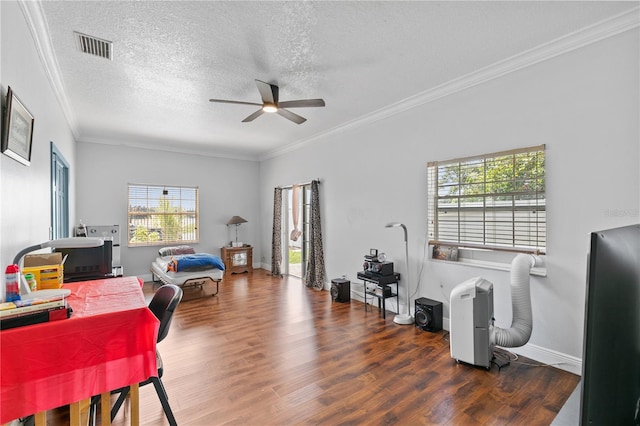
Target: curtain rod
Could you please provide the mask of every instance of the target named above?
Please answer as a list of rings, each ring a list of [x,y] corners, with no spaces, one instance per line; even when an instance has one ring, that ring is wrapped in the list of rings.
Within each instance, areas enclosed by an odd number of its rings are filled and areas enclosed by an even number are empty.
[[[298,186],[302,186],[309,185],[315,181],[319,184],[321,183],[320,179],[319,178],[312,181],[304,183],[297,184]],[[279,186],[279,188],[284,189],[292,189],[294,185],[288,185],[284,186]]]

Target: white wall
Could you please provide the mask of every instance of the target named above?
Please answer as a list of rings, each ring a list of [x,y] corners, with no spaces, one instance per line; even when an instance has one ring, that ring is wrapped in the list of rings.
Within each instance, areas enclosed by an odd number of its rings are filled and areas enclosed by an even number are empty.
[[[49,240],[50,215],[50,141],[54,142],[71,166],[70,199],[70,214],[73,221],[75,209],[75,141],[45,73],[32,37],[18,3],[3,1],[0,4],[0,52],[0,77],[2,104],[4,108],[9,85],[35,118],[34,127],[31,165],[27,167],[4,155],[0,155],[0,262],[3,272],[6,265],[11,263],[18,251],[29,246]]]
[[[483,276],[494,283],[497,326],[510,327],[511,309],[508,273],[454,264],[425,261],[426,221],[426,162],[542,144],[546,144],[548,233],[547,278],[532,277],[533,332],[528,349],[531,356],[556,355],[581,362],[588,232],[638,222],[640,199],[638,107],[639,46],[637,28],[632,30],[371,124],[324,137],[297,150],[262,162],[260,178],[262,228],[270,229],[273,187],[320,178],[327,279],[346,275],[354,282],[368,248],[377,248],[393,257],[398,271],[405,273],[402,232],[398,229],[384,229],[384,223],[397,220],[407,225],[409,231],[410,289],[416,288],[418,273],[424,267],[415,297],[428,297],[447,302],[450,291],[457,284],[473,276]],[[271,237],[270,232],[262,232],[263,251],[269,266]],[[407,284],[404,280],[401,284],[401,302]]]
[[[110,145],[79,142],[77,146],[77,169],[78,175],[77,194],[78,200],[77,219],[89,225],[106,225],[119,224],[121,231],[121,259],[126,275],[137,275],[150,279],[150,264],[157,255],[158,247],[127,247],[127,183],[160,185],[197,186],[200,190],[200,244],[192,244],[199,251],[220,255],[220,248],[235,237],[235,230],[227,229],[226,222],[234,215],[241,216],[249,221],[238,228],[238,239],[246,243],[259,246],[254,248],[254,258],[260,259],[259,199],[257,187],[259,168],[258,162],[201,156],[127,147],[119,145]]]

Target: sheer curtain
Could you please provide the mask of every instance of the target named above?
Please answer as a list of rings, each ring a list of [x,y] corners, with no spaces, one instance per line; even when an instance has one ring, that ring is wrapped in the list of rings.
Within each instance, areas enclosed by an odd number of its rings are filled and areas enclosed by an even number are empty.
[[[292,217],[294,229],[291,232],[290,236],[290,240],[297,241],[302,234],[298,227],[299,225],[299,206],[300,198],[299,200],[300,186],[296,184],[292,188]]]
[[[282,238],[281,234],[282,220],[282,188],[276,187],[274,190],[274,199],[273,222],[272,245],[272,254],[271,271],[273,276],[282,276],[281,270],[282,254]]]
[[[311,182],[311,214],[309,226],[309,255],[308,266],[306,271],[305,280],[306,286],[319,290],[324,289],[325,275],[325,270],[323,248],[322,239],[319,194],[319,181],[315,180]]]

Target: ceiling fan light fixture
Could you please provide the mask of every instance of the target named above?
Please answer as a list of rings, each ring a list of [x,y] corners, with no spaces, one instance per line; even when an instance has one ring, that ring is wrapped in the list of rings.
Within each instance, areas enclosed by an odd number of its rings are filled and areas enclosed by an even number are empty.
[[[286,119],[296,124],[301,124],[305,122],[305,118],[290,111],[289,108],[316,107],[325,107],[325,102],[321,99],[306,99],[292,100],[281,102],[279,99],[279,89],[277,85],[264,82],[256,79],[255,81],[261,97],[262,103],[217,99],[209,99],[210,102],[234,104],[261,106],[259,109],[242,120],[243,123],[251,122],[265,113],[276,113]]]
[[[273,113],[278,111],[278,109],[276,105],[271,103],[265,103],[262,108],[263,111],[269,113]]]

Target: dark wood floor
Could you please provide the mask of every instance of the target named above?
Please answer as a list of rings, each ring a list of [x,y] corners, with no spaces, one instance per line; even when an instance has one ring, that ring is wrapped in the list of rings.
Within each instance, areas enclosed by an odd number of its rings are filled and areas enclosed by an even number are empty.
[[[164,382],[178,425],[334,425],[387,424],[410,425],[425,424],[448,425],[506,424],[549,425],[577,384],[578,376],[550,367],[535,367],[523,364],[534,362],[523,358],[500,370],[495,367],[489,370],[456,363],[450,356],[447,332],[429,333],[412,326],[393,324],[391,313],[384,321],[376,308],[364,309],[362,302],[332,303],[329,292],[309,290],[296,278],[273,278],[264,270],[224,278],[217,297],[202,297],[197,290],[188,290],[176,313],[169,336],[158,345],[165,364]],[[141,424],[146,425],[168,424],[152,385],[141,388]],[[123,425],[128,422],[122,409],[114,424]],[[153,286],[145,283],[145,291],[152,294]]]

